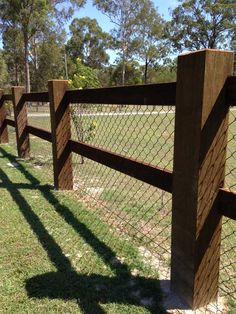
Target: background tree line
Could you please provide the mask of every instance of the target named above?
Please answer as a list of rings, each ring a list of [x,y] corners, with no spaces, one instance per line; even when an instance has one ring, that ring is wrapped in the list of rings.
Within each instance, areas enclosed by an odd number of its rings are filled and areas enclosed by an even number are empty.
[[[0,53],[0,79],[2,88],[13,85],[25,85],[28,92],[45,90],[49,79],[69,78],[73,87],[105,86],[148,83],[175,80],[176,72],[175,56],[185,50],[194,50],[204,48],[214,48],[233,49],[236,53],[236,0],[179,0],[179,5],[171,11],[171,21],[165,21],[151,0],[93,0],[93,5],[109,18],[114,27],[110,33],[104,32],[95,19],[86,16],[82,18],[74,18],[69,27],[69,39],[66,35],[65,26],[71,18],[75,10],[79,10],[85,4],[86,0],[0,0],[0,23],[3,46]],[[112,65],[109,59],[108,49],[113,49],[116,53],[116,62]]]

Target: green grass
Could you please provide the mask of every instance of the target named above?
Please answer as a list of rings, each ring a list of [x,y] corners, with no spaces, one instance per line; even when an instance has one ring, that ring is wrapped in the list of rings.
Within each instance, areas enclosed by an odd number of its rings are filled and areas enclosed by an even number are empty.
[[[0,275],[1,279],[0,312],[5,313],[118,313],[159,313],[164,312],[160,306],[161,297],[157,273],[149,268],[141,259],[135,245],[120,235],[118,237],[115,231],[98,217],[95,212],[89,211],[70,194],[55,191],[45,184],[45,180],[41,182],[42,174],[30,163],[15,159],[13,150],[7,145],[1,145],[0,150],[0,189],[1,193],[0,204],[0,217],[2,225],[0,231]],[[153,300],[148,306],[141,305],[149,300]]]

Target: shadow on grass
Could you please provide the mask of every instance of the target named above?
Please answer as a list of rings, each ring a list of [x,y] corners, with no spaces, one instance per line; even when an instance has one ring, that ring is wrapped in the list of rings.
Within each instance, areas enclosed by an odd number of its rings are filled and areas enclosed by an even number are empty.
[[[160,304],[161,299],[160,290],[160,281],[156,280],[132,275],[127,265],[120,263],[113,263],[116,256],[115,252],[109,247],[95,236],[91,230],[83,223],[78,220],[67,206],[60,204],[58,200],[47,185],[41,186],[40,181],[36,178],[26,169],[22,165],[18,163],[17,170],[21,172],[29,182],[20,184],[11,182],[6,173],[0,168],[0,177],[2,181],[0,185],[7,189],[14,200],[53,264],[56,268],[58,272],[52,272],[33,277],[26,282],[26,288],[27,292],[30,297],[60,299],[67,300],[72,299],[76,299],[80,308],[84,313],[99,314],[106,313],[99,304],[115,303],[127,305],[135,305],[140,306],[140,298],[142,301],[142,306],[147,308],[152,313],[165,313]],[[21,188],[39,190],[44,198],[52,205],[57,213],[88,243],[99,256],[115,273],[115,277],[108,277],[94,274],[88,275],[84,275],[77,273],[71,264],[70,260],[64,255],[61,248],[47,231],[45,227],[19,190]],[[12,163],[17,163],[17,159],[2,148],[0,148],[0,153]],[[154,302],[150,302],[150,296],[152,296]]]

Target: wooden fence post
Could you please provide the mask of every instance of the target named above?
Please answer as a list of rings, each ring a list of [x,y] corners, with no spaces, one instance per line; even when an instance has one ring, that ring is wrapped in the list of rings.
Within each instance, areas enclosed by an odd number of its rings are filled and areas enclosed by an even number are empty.
[[[53,80],[48,82],[50,105],[51,126],[52,138],[53,165],[54,169],[54,185],[56,189],[63,190],[69,190],[73,189],[73,177],[72,158],[72,154],[68,142],[71,138],[70,117],[70,113],[69,106],[65,98],[65,94],[68,87],[68,81],[64,80]]]
[[[8,143],[8,134],[7,125],[5,121],[7,112],[6,111],[4,104],[3,94],[3,90],[0,90],[0,144],[7,143]]]
[[[207,49],[179,56],[178,60],[177,81],[175,139],[174,158],[173,187],[172,247],[171,268],[171,289],[184,299],[193,310],[216,300],[218,289],[219,266],[221,234],[221,216],[217,213],[219,188],[223,186],[224,180],[227,140],[228,116],[228,108],[225,101],[225,90],[224,85],[227,77],[233,73],[233,53],[224,51]]]
[[[27,107],[26,103],[22,101],[22,96],[26,89],[22,86],[17,86],[12,88],[13,106],[14,110],[15,128],[16,133],[16,137],[18,156],[22,158],[26,158],[29,157],[30,153],[30,148],[29,135],[26,128],[27,126],[28,121],[27,116]]]

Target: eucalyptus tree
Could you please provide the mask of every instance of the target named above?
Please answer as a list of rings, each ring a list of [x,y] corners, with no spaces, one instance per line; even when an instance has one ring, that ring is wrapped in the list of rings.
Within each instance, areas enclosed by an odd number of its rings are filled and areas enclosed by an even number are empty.
[[[95,68],[102,68],[109,60],[109,56],[106,51],[110,46],[111,41],[111,37],[108,33],[104,32],[97,22],[96,19],[92,19],[88,17],[77,19],[79,18],[75,18],[72,22],[70,26],[70,30],[71,38],[67,41],[66,49],[70,57],[75,61],[79,57],[84,64],[90,67]]]
[[[52,0],[48,1],[44,0],[0,0],[0,19],[2,32],[3,31],[10,28],[17,30],[20,34],[21,32],[24,48],[24,57],[25,79],[26,89],[28,93],[30,90],[30,80],[29,57],[29,47],[31,38],[38,32],[44,31],[46,27],[50,24],[50,20],[54,22],[59,19],[61,24],[62,22],[73,14],[73,10],[77,7],[81,7],[85,2],[85,0],[73,0],[69,1],[57,0]],[[63,6],[66,2],[67,6]]]
[[[112,31],[112,33],[114,40],[114,47],[118,50],[120,58],[122,62],[122,85],[126,84],[125,83],[125,74],[126,64],[132,56],[134,52],[132,45],[135,34],[134,33],[134,26],[137,21],[136,18],[140,11],[140,0],[93,0],[94,5],[104,14],[108,17],[115,27]]]
[[[24,51],[22,42],[23,42],[22,34],[20,33],[15,29],[8,27],[10,28],[6,28],[2,35],[3,47],[3,54],[6,62],[7,68],[9,75],[9,84],[12,85],[19,86],[17,85],[23,84],[24,76]]]
[[[235,32],[236,18],[236,4],[235,0],[179,0],[179,4],[172,12],[172,19],[167,28],[167,35],[171,40],[175,49],[180,50],[186,49],[195,50],[206,48],[229,48],[231,38]]]
[[[164,41],[164,30],[165,22],[158,12],[157,8],[155,8],[153,2],[149,0],[140,0],[140,10],[136,17],[135,30],[135,39],[136,45],[134,45],[134,50],[136,55],[138,59],[144,66],[143,82],[146,84],[148,80],[148,71],[149,67],[157,65],[160,60],[165,57],[168,51],[168,47]]]

